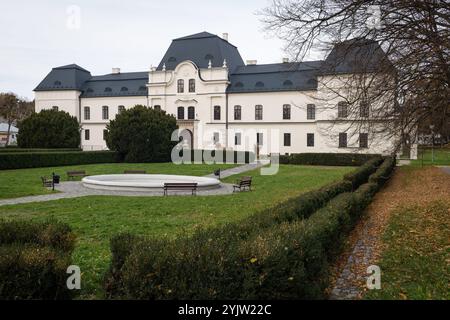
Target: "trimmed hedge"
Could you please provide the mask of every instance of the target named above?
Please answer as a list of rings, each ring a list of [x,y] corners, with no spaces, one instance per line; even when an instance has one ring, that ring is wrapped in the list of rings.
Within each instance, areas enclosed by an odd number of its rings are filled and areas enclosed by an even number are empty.
[[[76,165],[84,164],[107,163],[114,163],[119,161],[117,153],[110,151],[88,151],[84,152],[29,152],[17,153],[0,153],[0,170],[28,168],[57,166]]]
[[[0,153],[14,153],[33,152],[79,152],[83,150],[78,148],[70,149],[65,148],[53,149],[47,149],[27,148],[9,147],[5,147],[1,148],[0,146]]]
[[[280,164],[310,165],[338,166],[360,166],[362,165],[375,156],[380,156],[376,154],[367,154],[345,153],[299,153],[301,154],[280,155]]]
[[[0,222],[0,299],[5,300],[40,299],[70,299],[73,295],[72,291],[67,289],[66,282],[68,275],[66,271],[71,264],[71,256],[74,246],[75,238],[70,228],[66,225],[52,221],[42,223],[20,222]]]
[[[195,149],[190,150],[180,150],[180,157],[182,157],[184,162],[201,163],[201,161],[206,161],[210,160],[206,157],[210,157],[219,163],[250,163],[254,162],[256,158],[254,152],[244,151],[236,151],[223,149],[221,150],[213,150]],[[183,151],[188,151],[189,153],[187,154]]]
[[[338,194],[325,207],[315,210],[326,202],[327,197],[322,193],[323,198],[309,195],[313,201],[298,201],[291,200],[274,208],[272,213],[268,211],[264,214],[252,216],[242,223],[213,229],[199,230],[192,236],[184,235],[174,240],[152,239],[125,234],[112,238],[111,247],[113,257],[110,271],[105,280],[105,288],[109,297],[116,298],[147,299],[295,299],[304,298],[309,299],[324,298],[324,290],[329,284],[328,266],[339,253],[346,236],[365,209],[380,186],[376,183],[370,182],[362,185],[353,193],[347,192],[351,187],[349,181],[344,181],[341,188],[331,189],[330,196]],[[388,158],[372,177],[372,182],[387,167],[393,169],[386,163],[392,163],[392,159]],[[303,205],[303,212],[316,211],[311,214],[300,214],[296,211]]]
[[[352,182],[353,190],[355,190],[362,184],[368,181],[370,175],[376,171],[379,165],[383,162],[383,158],[380,156],[375,156],[364,164],[354,171],[349,173],[344,176],[344,180]]]

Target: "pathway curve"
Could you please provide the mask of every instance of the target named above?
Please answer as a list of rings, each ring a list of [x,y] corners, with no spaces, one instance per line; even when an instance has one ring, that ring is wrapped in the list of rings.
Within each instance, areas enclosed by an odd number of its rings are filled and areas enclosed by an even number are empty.
[[[0,200],[0,206],[20,204],[36,202],[43,202],[64,199],[98,195],[103,196],[116,196],[139,197],[144,197],[163,196],[163,191],[136,192],[100,190],[85,188],[81,181],[71,181],[69,182],[63,182],[55,186],[55,189],[61,192],[50,194]],[[256,162],[221,171],[221,179],[237,174],[239,174],[259,168],[266,164],[263,162]],[[230,184],[222,183],[220,187],[214,189],[197,191],[197,195],[201,196],[224,195],[233,193],[233,186]],[[171,192],[170,195],[191,195],[191,192]],[[212,175],[208,175],[205,177],[215,177],[213,173]]]
[[[426,167],[428,168],[418,168],[413,171],[397,169],[393,177],[383,189],[375,195],[374,199],[367,209],[365,214],[350,235],[347,248],[333,268],[334,280],[330,290],[329,298],[341,300],[361,298],[366,290],[367,270],[369,266],[378,264],[383,250],[382,238],[392,213],[401,206],[417,204],[423,205],[432,201],[444,199],[450,199],[450,180],[445,172],[450,173],[450,168]]]

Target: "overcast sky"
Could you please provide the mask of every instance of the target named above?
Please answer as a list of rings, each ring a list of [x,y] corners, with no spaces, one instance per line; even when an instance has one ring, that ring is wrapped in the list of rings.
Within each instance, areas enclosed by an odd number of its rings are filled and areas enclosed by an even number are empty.
[[[11,91],[30,99],[34,96],[32,91],[49,72],[54,67],[75,63],[90,71],[94,75],[111,73],[111,67],[120,67],[122,72],[147,71],[151,65],[157,66],[173,38],[205,31],[220,35],[228,31],[230,42],[237,46],[244,60],[257,59],[259,63],[279,63],[284,55],[282,41],[263,32],[263,26],[255,13],[270,4],[270,0],[229,0],[225,1],[207,0],[130,0],[126,1],[112,0],[44,0],[34,1],[16,0],[12,1],[2,0],[0,4],[0,92]]]

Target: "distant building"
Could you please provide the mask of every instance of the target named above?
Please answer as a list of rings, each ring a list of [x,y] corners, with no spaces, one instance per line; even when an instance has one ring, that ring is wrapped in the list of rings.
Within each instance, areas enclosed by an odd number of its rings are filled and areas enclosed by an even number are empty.
[[[54,68],[35,89],[35,100],[36,112],[52,108],[65,111],[78,118],[82,127],[82,148],[86,150],[106,149],[104,134],[106,124],[120,112],[137,104],[163,110],[176,117],[186,144],[193,148],[205,149],[220,147],[237,150],[247,150],[265,153],[276,152],[280,153],[331,152],[388,153],[393,152],[394,142],[363,129],[354,136],[347,135],[346,129],[353,119],[348,115],[344,101],[336,98],[327,101],[333,108],[323,106],[320,99],[325,100],[329,89],[321,84],[328,79],[335,79],[337,75],[342,79],[358,72],[358,66],[362,60],[373,60],[375,64],[386,56],[377,42],[359,39],[337,44],[325,60],[293,63],[284,58],[282,63],[258,65],[256,59],[244,62],[237,48],[229,42],[227,33],[222,37],[204,32],[173,40],[158,66],[143,72],[123,73],[115,67],[110,75],[92,76],[90,72],[75,64]],[[342,46],[351,49],[349,58],[342,55]],[[364,110],[365,117],[370,118],[370,100]],[[337,120],[338,124],[332,133],[328,127]],[[328,68],[337,61],[336,68]],[[274,140],[271,133],[277,132]]]
[[[7,140],[8,134],[8,124],[6,123],[0,123],[0,147],[4,146],[7,144],[8,138]],[[11,125],[10,132],[9,141],[8,145],[17,145],[17,135],[19,131],[17,127]]]

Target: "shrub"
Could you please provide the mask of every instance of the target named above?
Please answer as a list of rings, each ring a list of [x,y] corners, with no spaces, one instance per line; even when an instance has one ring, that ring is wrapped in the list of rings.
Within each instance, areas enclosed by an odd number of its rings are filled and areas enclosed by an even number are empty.
[[[84,164],[105,163],[113,163],[119,161],[117,153],[109,151],[90,151],[88,152],[34,152],[12,153],[0,153],[0,170],[28,168],[42,167],[59,166]]]
[[[171,141],[172,134],[178,127],[174,117],[165,113],[165,111],[160,111],[137,104],[134,108],[123,111],[113,120],[107,125],[106,143],[109,149],[117,151],[121,157],[127,162],[168,162],[171,158],[171,151],[178,142]]]
[[[68,266],[71,264],[69,255],[63,254],[49,247],[44,247],[28,245],[16,245],[0,246],[0,299],[5,300],[44,299],[71,299],[72,293],[67,289],[66,282],[67,276],[66,271]]]
[[[350,181],[352,183],[353,189],[354,190],[355,190],[362,184],[368,181],[370,175],[376,171],[378,166],[383,160],[383,158],[381,157],[376,156],[368,161],[360,167],[352,172],[347,174],[344,176],[344,180]]]
[[[115,298],[150,299],[323,299],[325,290],[329,284],[329,265],[341,251],[347,235],[371,201],[380,186],[374,182],[363,183],[354,193],[348,192],[352,187],[350,181],[346,180],[287,201],[271,209],[252,216],[241,222],[211,229],[200,229],[191,236],[184,235],[174,240],[160,239],[151,239],[126,235],[117,237],[112,241],[113,261],[111,268],[115,272],[107,277],[106,290],[109,296]],[[375,174],[381,175],[385,169],[393,160],[386,159]],[[358,173],[355,181],[363,181]],[[366,167],[373,167],[374,161]]]
[[[80,127],[77,118],[63,111],[47,110],[43,110],[38,113],[34,113],[29,117],[18,123],[19,132],[17,137],[18,141],[18,145],[22,148],[78,148],[80,145]]]
[[[208,161],[210,157],[218,163],[251,163],[255,161],[255,155],[253,152],[245,151],[235,151],[223,149],[219,150],[210,150],[194,149],[190,150],[186,149],[180,149],[179,154],[180,158],[182,158],[185,163],[193,162],[191,163],[200,163]]]
[[[369,177],[369,182],[371,182],[379,186],[380,187],[389,179],[396,165],[396,161],[395,157],[387,157],[384,161],[380,166],[378,170]]]
[[[280,163],[283,164],[311,165],[338,166],[360,166],[362,165],[375,156],[380,156],[375,154],[367,154],[345,153],[302,153],[300,154],[280,155]]]
[[[71,263],[71,255],[74,247],[75,237],[71,230],[67,225],[52,221],[37,223],[22,221],[7,222],[1,221],[0,226],[0,299],[68,299],[72,297],[72,293],[67,289],[66,282],[68,276],[66,272],[67,268]]]
[[[49,149],[29,148],[19,148],[10,146],[8,147],[0,148],[0,153],[15,153],[42,152],[73,152],[82,151],[81,149],[77,148],[63,148]]]

